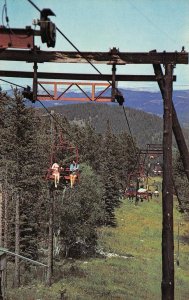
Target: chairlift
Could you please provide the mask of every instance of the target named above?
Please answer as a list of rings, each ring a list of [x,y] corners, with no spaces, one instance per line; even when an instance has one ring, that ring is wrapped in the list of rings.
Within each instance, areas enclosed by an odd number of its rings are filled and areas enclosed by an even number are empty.
[[[57,143],[54,143],[51,154],[50,160],[49,167],[46,173],[45,179],[50,182],[53,181],[54,183],[55,188],[56,188],[62,184],[64,185],[69,183],[70,181],[71,183],[72,176],[72,172],[70,169],[70,165],[72,161],[75,161],[78,166],[78,148],[72,145],[68,142],[64,140],[62,135],[60,135]],[[79,173],[78,168],[75,172],[74,180],[74,184],[78,181],[79,177]]]

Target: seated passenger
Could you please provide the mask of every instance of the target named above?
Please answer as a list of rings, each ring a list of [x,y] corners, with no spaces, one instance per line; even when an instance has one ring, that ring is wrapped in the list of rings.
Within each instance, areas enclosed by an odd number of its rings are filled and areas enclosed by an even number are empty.
[[[154,196],[157,197],[159,197],[159,191],[157,190],[154,191]]]
[[[77,172],[79,168],[79,166],[74,160],[70,165],[70,178],[71,188],[72,188],[75,182],[77,176]]]
[[[51,168],[52,172],[52,176],[54,177],[55,187],[56,188],[57,188],[57,184],[59,184],[60,177],[59,166],[57,163],[54,163]]]
[[[145,189],[142,185],[138,190],[137,192],[140,193],[144,193],[148,190],[146,189]]]

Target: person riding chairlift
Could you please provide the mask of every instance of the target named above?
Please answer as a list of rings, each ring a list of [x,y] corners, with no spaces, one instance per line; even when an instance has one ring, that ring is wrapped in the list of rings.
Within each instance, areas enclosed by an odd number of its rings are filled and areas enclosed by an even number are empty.
[[[157,197],[159,197],[159,191],[156,189],[154,192],[154,196]]]
[[[59,183],[60,178],[59,165],[56,163],[54,163],[51,168],[52,172],[52,176],[54,177],[55,188],[57,188],[57,186]]]
[[[70,165],[70,180],[71,188],[72,188],[75,182],[77,176],[77,172],[79,168],[79,166],[73,159],[73,161]]]

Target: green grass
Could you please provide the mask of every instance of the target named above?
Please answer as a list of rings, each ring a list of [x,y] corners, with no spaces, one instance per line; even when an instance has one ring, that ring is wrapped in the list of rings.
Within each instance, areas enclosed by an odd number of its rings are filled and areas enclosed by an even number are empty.
[[[101,228],[99,231],[99,247],[105,252],[113,253],[120,256],[108,258],[98,258],[81,261],[77,261],[71,260],[62,262],[56,267],[55,278],[59,280],[54,283],[50,289],[41,284],[37,284],[16,290],[10,290],[8,300],[34,300],[38,299],[43,300],[51,300],[60,299],[60,291],[66,290],[67,299],[88,300],[98,299],[107,300],[111,299],[115,300],[119,299],[134,300],[140,300],[144,299],[155,300],[161,299],[161,244],[162,216],[161,197],[158,199],[153,199],[148,202],[141,203],[137,206],[125,199],[120,207],[116,212],[118,223],[117,228]],[[185,242],[180,243],[180,266],[175,265],[175,300],[184,300],[189,299],[189,243]],[[175,238],[175,262],[177,251],[177,229],[178,221],[183,223],[180,227],[180,232],[181,236],[187,236],[189,231],[189,224],[182,220],[182,216],[175,208],[174,212]],[[129,258],[123,258],[129,254],[133,256]]]

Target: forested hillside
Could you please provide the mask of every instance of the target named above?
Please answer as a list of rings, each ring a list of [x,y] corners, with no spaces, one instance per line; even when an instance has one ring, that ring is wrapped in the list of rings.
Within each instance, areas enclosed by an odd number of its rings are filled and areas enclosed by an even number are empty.
[[[118,104],[113,105],[92,103],[88,103],[84,104],[76,104],[53,107],[52,110],[68,118],[68,120],[72,121],[76,124],[81,125],[86,122],[90,124],[95,128],[97,133],[104,133],[107,127],[107,123],[109,123],[113,133],[116,134],[127,131],[129,134],[128,125],[124,113],[123,108],[117,105]],[[136,141],[139,146],[144,146],[148,143],[162,143],[162,120],[160,117],[137,110],[128,108],[126,108],[126,112],[128,120],[132,134]]]
[[[123,95],[125,99],[125,107],[139,110],[156,115],[162,117],[163,115],[163,104],[162,97],[160,91],[141,90],[133,89],[129,89],[120,88],[120,90]],[[173,89],[173,100],[177,114],[182,126],[188,126],[189,122],[188,116],[189,114],[189,90],[177,90]],[[78,98],[82,97],[85,95],[77,88],[72,87],[65,93],[65,97]],[[56,101],[52,100],[45,104],[49,106],[57,105],[61,105],[61,101]],[[104,96],[111,97],[111,90],[109,89],[105,92]],[[85,92],[91,97],[91,91],[85,89]],[[37,102],[35,105],[37,107],[41,106]],[[63,91],[58,91],[59,96]],[[100,93],[101,90],[99,90],[96,95]],[[45,91],[41,90],[41,94]],[[54,92],[48,91],[52,94]],[[11,95],[11,90],[10,93]]]
[[[75,258],[95,255],[97,240],[97,229],[102,226],[116,226],[115,210],[120,204],[120,198],[123,193],[128,175],[132,170],[136,160],[136,146],[129,135],[123,131],[116,135],[112,131],[111,126],[107,122],[104,135],[99,134],[88,124],[81,126],[71,123],[65,118],[55,113],[44,117],[36,113],[35,109],[26,106],[21,94],[15,91],[14,97],[8,97],[5,93],[0,93],[0,111],[1,115],[0,130],[1,143],[0,148],[0,193],[3,200],[3,217],[1,226],[5,229],[0,233],[3,246],[16,253],[35,260],[42,260],[48,265],[47,282],[51,285],[52,269],[52,257],[65,258]],[[47,177],[48,171],[52,172],[52,163],[58,163],[61,170],[67,169],[76,155],[70,149],[76,149],[79,154],[79,173],[77,181],[73,188],[70,184],[70,180],[62,175],[57,189],[53,177]],[[21,265],[18,257],[15,257],[13,283],[16,288],[23,282],[21,267],[28,268],[25,264]],[[63,140],[69,146],[66,152],[62,145]],[[52,240],[57,241],[53,252]]]
[[[162,130],[162,120],[155,116],[139,111],[127,109],[127,115],[133,136],[137,137],[136,144],[128,133],[127,124],[122,107],[116,105],[87,104],[58,107],[51,113],[26,106],[21,94],[15,89],[14,96],[10,97],[1,92],[0,97],[0,137],[1,141],[0,150],[0,194],[2,201],[0,207],[2,218],[0,235],[1,245],[15,253],[31,260],[40,261],[46,265],[46,283],[51,286],[53,279],[53,260],[64,261],[71,259],[80,259],[98,256],[97,247],[99,239],[98,233],[102,227],[115,228],[119,222],[116,218],[116,211],[122,203],[123,195],[129,175],[133,171],[137,161],[137,144],[156,143],[161,142]],[[40,273],[35,271],[30,274],[30,267],[16,256],[14,260],[10,260],[8,264],[8,285],[16,288],[27,283],[27,275],[33,283],[36,275],[41,279]],[[73,148],[78,154],[79,171],[74,186],[70,185],[70,177],[65,178],[61,171],[68,169],[76,154],[72,152]],[[59,165],[60,181],[56,187],[52,171],[52,165],[55,161]],[[188,202],[183,198],[184,209],[188,210]],[[62,146],[64,141],[68,146],[67,150]],[[180,177],[179,168],[175,168]],[[47,176],[50,170],[52,176]]]
[[[63,116],[65,116],[69,120],[81,126],[86,123],[92,124],[90,125],[95,128],[96,132],[100,133],[104,133],[107,127],[107,123],[109,123],[113,133],[118,134],[125,131],[129,132],[128,125],[124,113],[123,108],[115,104],[87,103],[83,104],[74,104],[59,106],[53,106],[51,109]],[[126,113],[131,131],[132,135],[136,142],[139,147],[143,147],[149,143],[162,143],[163,119],[153,114],[147,113],[137,109],[126,108]],[[189,146],[189,128],[185,127],[183,131],[187,143]],[[176,144],[174,141],[174,145],[176,148]]]

